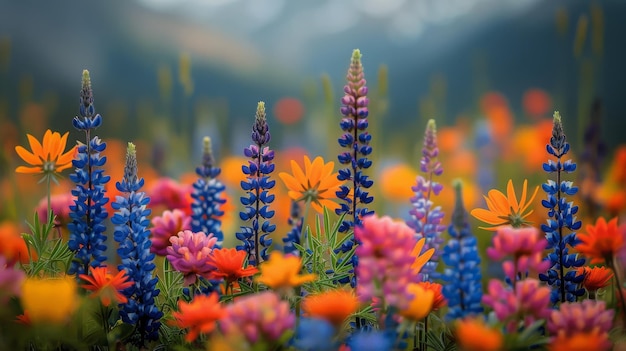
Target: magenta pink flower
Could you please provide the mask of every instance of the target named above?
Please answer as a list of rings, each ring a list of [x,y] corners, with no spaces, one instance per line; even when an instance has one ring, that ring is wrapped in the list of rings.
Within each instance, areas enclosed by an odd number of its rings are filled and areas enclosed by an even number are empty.
[[[275,292],[267,291],[258,294],[242,297],[226,307],[226,314],[220,321],[220,327],[225,334],[230,335],[239,333],[243,335],[251,345],[261,341],[272,343],[278,340],[285,332],[294,328],[295,324],[295,315],[291,313],[289,303],[281,300]]]
[[[4,256],[0,255],[0,304],[4,305],[8,301],[10,297],[15,296],[19,296],[21,293],[21,288],[22,284],[26,277],[24,271],[14,266],[9,264]]]
[[[507,257],[513,258],[503,262],[503,269],[506,276],[514,282],[518,279],[517,274],[520,273],[524,275],[528,272],[543,273],[550,267],[550,261],[543,259],[543,251],[547,244],[545,237],[541,236],[538,229],[533,227],[515,228],[508,226],[497,228],[497,232],[493,239],[493,246],[487,249],[487,255],[491,260],[498,261],[502,260]]]
[[[416,245],[415,232],[403,222],[395,222],[389,217],[380,218],[374,215],[363,218],[361,226],[355,227],[355,236],[360,243],[356,249],[356,255],[360,258],[356,271],[358,281],[357,288],[357,295],[361,302],[369,302],[375,297],[382,297],[387,305],[395,306],[401,310],[406,308],[412,299],[412,295],[408,292],[407,285],[415,279],[411,266],[415,258],[410,255],[410,251]]]
[[[503,285],[501,281],[494,279],[489,281],[488,290],[488,294],[484,295],[482,300],[485,305],[489,306],[493,309],[498,320],[505,323],[507,330],[512,333],[518,330],[520,323],[526,328],[536,321],[547,318],[551,314],[550,301],[550,296],[551,288],[544,286],[540,286],[539,280],[535,279],[527,279],[516,282],[515,286],[515,290],[508,286]]]
[[[65,227],[71,221],[70,216],[70,206],[74,204],[75,197],[69,192],[64,194],[52,195],[50,199],[50,202],[52,213],[56,216],[54,224],[57,227]],[[39,220],[43,223],[47,223],[48,217],[47,209],[48,203],[47,197],[43,197],[38,204],[36,209]]]
[[[182,210],[176,209],[172,211],[167,210],[163,212],[162,216],[157,216],[152,219],[151,239],[152,243],[150,250],[153,253],[160,256],[167,256],[167,250],[165,249],[171,245],[170,238],[177,235],[182,231],[191,229],[191,217],[187,216]]]
[[[152,208],[162,207],[166,210],[180,209],[188,215],[191,215],[191,207],[192,199],[191,195],[193,188],[191,185],[187,185],[181,184],[170,178],[164,177],[158,179],[148,192],[150,199],[150,204]]]
[[[606,305],[604,301],[596,300],[583,300],[582,302],[570,303],[561,303],[559,310],[553,310],[547,322],[548,331],[553,335],[564,333],[568,336],[572,336],[581,333],[587,333],[595,329],[601,333],[608,333],[611,329],[613,324],[614,310],[610,309],[606,309]]]
[[[170,242],[172,246],[167,247],[167,258],[171,263],[174,268],[184,274],[184,281],[185,285],[190,285],[195,283],[198,275],[203,277],[209,279],[215,267],[207,263],[208,258],[217,242],[217,238],[210,234],[208,235],[203,232],[194,233],[189,230],[185,230],[178,233],[178,235],[170,238]]]

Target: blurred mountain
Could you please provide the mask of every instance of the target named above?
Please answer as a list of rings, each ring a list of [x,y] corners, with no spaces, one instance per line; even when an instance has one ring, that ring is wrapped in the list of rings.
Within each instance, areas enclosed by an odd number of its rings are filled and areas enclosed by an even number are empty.
[[[177,81],[178,60],[182,51],[190,54],[195,96],[212,96],[227,99],[231,118],[251,117],[257,100],[275,101],[284,95],[301,96],[305,80],[316,79],[323,73],[330,73],[338,99],[352,49],[361,48],[369,86],[375,86],[378,66],[385,63],[389,68],[389,90],[391,106],[388,129],[402,128],[407,120],[415,120],[419,113],[418,101],[432,94],[432,86],[437,79],[445,89],[444,104],[431,111],[451,124],[457,116],[476,113],[478,97],[487,90],[495,90],[507,95],[514,110],[521,111],[521,96],[527,88],[536,87],[552,92],[555,102],[554,107],[573,120],[579,118],[581,89],[587,98],[602,97],[607,131],[626,127],[620,112],[626,110],[626,100],[621,97],[621,83],[626,80],[626,52],[621,35],[625,28],[626,5],[620,0],[593,1],[571,0],[505,2],[482,0],[465,14],[430,23],[428,12],[415,19],[400,6],[416,7],[419,2],[394,0],[396,15],[376,14],[376,7],[366,12],[353,10],[354,1],[231,1],[218,10],[188,8],[193,1],[169,2],[160,8],[145,6],[151,0],[133,1],[117,0],[88,2],[73,0],[51,2],[1,0],[0,5],[0,36],[11,41],[11,62],[6,81],[0,85],[1,92],[16,101],[19,81],[25,76],[32,75],[36,94],[54,90],[62,103],[57,118],[75,115],[81,69],[91,70],[97,105],[122,100],[131,103],[146,98],[158,99],[157,69],[164,64],[173,70],[175,101],[180,101],[180,87]],[[575,58],[573,48],[578,19],[583,15],[589,18],[590,6],[601,6],[603,17],[604,42],[601,55],[592,54],[588,36],[582,54]],[[566,14],[565,33],[557,32],[556,15],[558,8]],[[591,81],[581,81],[583,67],[591,67]],[[267,18],[265,22],[253,22],[255,18]],[[448,0],[457,6],[464,2]],[[373,6],[374,0],[362,2]],[[619,136],[609,135],[615,142]]]

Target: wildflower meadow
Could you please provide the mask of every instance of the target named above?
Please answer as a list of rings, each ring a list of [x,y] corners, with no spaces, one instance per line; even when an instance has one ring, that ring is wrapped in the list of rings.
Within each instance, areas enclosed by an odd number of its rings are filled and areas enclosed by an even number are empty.
[[[6,211],[0,229],[0,350],[432,350],[496,351],[501,350],[626,350],[626,216],[625,200],[618,195],[626,193],[626,145],[611,154],[609,168],[589,167],[592,148],[574,149],[566,132],[573,118],[552,110],[531,126],[515,125],[501,96],[494,93],[481,99],[487,117],[471,125],[447,125],[434,118],[422,121],[410,142],[418,149],[419,158],[403,163],[387,163],[384,143],[378,142],[383,108],[380,89],[369,89],[362,54],[357,48],[346,59],[347,76],[341,94],[329,94],[339,107],[329,112],[331,122],[325,130],[333,144],[318,149],[332,152],[286,151],[274,144],[272,112],[263,101],[249,107],[248,124],[235,126],[249,138],[234,151],[217,153],[220,143],[205,135],[194,151],[176,153],[176,157],[197,165],[178,176],[165,176],[145,160],[151,140],[109,140],[98,133],[110,120],[97,109],[98,85],[87,70],[76,74],[79,107],[62,130],[41,129],[18,136],[10,146],[13,184],[3,185],[2,211]],[[70,131],[81,137],[75,141],[69,137]]]

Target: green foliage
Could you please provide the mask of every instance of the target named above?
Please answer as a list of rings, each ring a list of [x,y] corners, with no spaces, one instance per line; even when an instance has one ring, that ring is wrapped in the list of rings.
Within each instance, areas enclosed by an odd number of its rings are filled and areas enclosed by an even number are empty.
[[[57,276],[66,272],[74,255],[60,236],[57,238],[50,238],[50,234],[54,227],[54,214],[50,210],[47,222],[42,224],[36,211],[32,223],[26,222],[31,229],[31,233],[22,233],[22,236],[26,243],[29,251],[29,264],[24,265],[24,269],[28,276],[34,276],[44,274],[47,276]],[[31,255],[31,249],[37,256]]]

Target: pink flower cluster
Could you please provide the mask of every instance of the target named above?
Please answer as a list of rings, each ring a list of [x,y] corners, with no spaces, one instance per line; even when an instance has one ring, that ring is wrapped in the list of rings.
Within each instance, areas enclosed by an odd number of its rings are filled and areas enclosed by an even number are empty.
[[[189,230],[178,232],[178,235],[170,238],[171,246],[167,247],[167,258],[175,269],[183,273],[185,285],[190,285],[195,283],[198,275],[210,280],[211,273],[216,269],[213,265],[208,264],[208,258],[217,242],[217,238],[210,234],[206,234],[203,232],[194,233]]]
[[[52,213],[56,216],[53,224],[57,227],[65,227],[71,221],[70,216],[70,206],[74,205],[74,201],[75,197],[69,192],[64,194],[52,195],[50,198],[50,202]],[[48,200],[45,196],[38,204],[36,209],[40,223],[47,223],[48,219],[48,210],[47,212]]]
[[[175,209],[172,211],[167,210],[163,212],[162,216],[156,216],[151,220],[153,227],[151,231],[152,235],[151,236],[152,245],[150,251],[160,256],[167,256],[167,247],[171,246],[170,238],[177,235],[179,232],[191,229],[191,217],[187,216],[182,210]]]
[[[162,210],[170,210],[179,209],[183,211],[188,215],[191,215],[191,204],[192,200],[191,195],[193,189],[191,185],[181,184],[170,178],[164,177],[158,179],[149,192],[150,204],[153,209],[165,208]],[[153,213],[158,213],[161,211],[156,211]]]
[[[579,333],[586,333],[596,331],[607,336],[612,327],[614,314],[614,310],[610,309],[606,309],[606,305],[604,301],[594,300],[585,300],[578,303],[561,303],[559,310],[553,310],[547,321],[548,332],[553,335],[559,335],[563,334],[570,337]]]
[[[550,261],[542,259],[544,256],[543,251],[547,245],[545,237],[541,236],[538,229],[533,227],[518,228],[514,228],[510,226],[505,226],[498,229],[496,234],[493,238],[493,246],[487,249],[487,255],[491,260],[498,261],[502,260],[507,257],[511,257],[513,259],[504,261],[502,265],[504,272],[509,279],[514,282],[519,278],[515,276],[519,273],[526,274],[527,272],[544,273],[550,266]]]
[[[269,342],[277,341],[285,332],[295,327],[295,315],[291,313],[289,303],[281,300],[276,293],[269,291],[240,298],[226,308],[226,314],[220,321],[220,326],[223,332],[228,335],[238,334],[242,334],[250,344],[254,344],[261,340]]]
[[[19,296],[21,293],[21,286],[26,277],[26,276],[23,270],[19,269],[12,264],[8,262],[4,256],[0,255],[0,304],[4,304],[8,302],[9,298],[13,296]]]
[[[361,226],[355,227],[355,236],[360,243],[356,250],[359,261],[356,271],[358,281],[357,288],[358,298],[363,302],[371,301],[375,297],[382,297],[386,304],[402,309],[406,308],[413,297],[407,290],[408,283],[415,281],[415,277],[411,268],[414,258],[408,252],[416,245],[415,232],[403,222],[395,222],[389,216],[380,218],[374,215],[363,218]]]
[[[506,286],[499,280],[493,279],[489,281],[488,290],[488,294],[484,295],[482,299],[484,304],[491,307],[495,313],[499,321],[505,323],[508,332],[515,333],[518,329],[521,322],[526,328],[538,320],[545,319],[549,317],[552,311],[550,307],[550,288],[545,286],[541,286],[539,280],[535,279],[527,279],[519,281],[515,283],[515,289]]]

